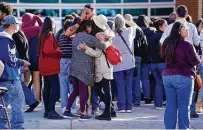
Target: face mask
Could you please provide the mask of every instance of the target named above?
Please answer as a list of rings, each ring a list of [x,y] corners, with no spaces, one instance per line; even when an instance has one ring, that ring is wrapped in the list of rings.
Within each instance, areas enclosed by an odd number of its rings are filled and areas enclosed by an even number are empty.
[[[15,33],[17,33],[20,29],[20,28],[19,24],[16,24]]]

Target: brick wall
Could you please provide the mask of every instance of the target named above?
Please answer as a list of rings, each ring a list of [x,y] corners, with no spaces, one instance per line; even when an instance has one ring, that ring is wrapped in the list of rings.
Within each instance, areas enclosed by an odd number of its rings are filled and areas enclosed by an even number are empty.
[[[176,0],[176,7],[179,5],[183,5],[187,6],[189,13],[189,15],[191,15],[193,19],[193,22],[196,23],[198,19],[198,4],[199,0]]]

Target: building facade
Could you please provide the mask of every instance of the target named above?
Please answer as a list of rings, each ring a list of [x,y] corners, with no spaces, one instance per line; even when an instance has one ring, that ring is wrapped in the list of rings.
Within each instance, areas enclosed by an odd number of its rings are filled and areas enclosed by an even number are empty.
[[[189,15],[191,15],[193,19],[194,23],[198,21],[197,20],[201,18],[203,14],[203,0],[176,0],[176,6],[181,5],[185,5],[187,6],[189,11]]]
[[[119,13],[124,15],[125,14],[130,13],[133,17],[135,20],[139,15],[144,14],[152,18],[157,16],[158,17],[167,18],[170,13],[174,11],[177,5],[184,4],[189,7],[189,12],[193,17],[194,21],[195,21],[201,16],[202,12],[202,6],[199,6],[200,2],[202,5],[202,0],[4,0],[4,1],[12,4],[14,8],[14,15],[18,17],[19,18],[26,12],[30,12],[35,14],[39,14],[43,17],[47,16],[51,16],[55,18],[57,22],[57,24],[61,24],[62,19],[66,16],[65,15],[69,14],[73,12],[80,14],[85,4],[89,3],[93,3],[95,5],[97,12],[97,14],[103,14],[109,18],[109,19],[113,19],[114,16]],[[197,17],[197,11],[199,15]]]

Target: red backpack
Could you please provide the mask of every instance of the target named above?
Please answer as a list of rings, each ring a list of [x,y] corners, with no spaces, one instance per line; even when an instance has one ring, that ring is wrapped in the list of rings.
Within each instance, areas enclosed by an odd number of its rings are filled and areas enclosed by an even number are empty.
[[[106,52],[104,52],[105,56],[106,56],[106,60],[107,60],[113,65],[117,65],[122,62],[122,58],[121,53],[114,45],[109,46],[107,49],[106,47]],[[107,61],[107,63],[109,67],[110,68],[109,64],[108,63]]]

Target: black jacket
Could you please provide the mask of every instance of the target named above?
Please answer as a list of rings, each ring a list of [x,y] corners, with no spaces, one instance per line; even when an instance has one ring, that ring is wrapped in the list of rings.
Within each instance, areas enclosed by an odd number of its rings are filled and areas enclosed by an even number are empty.
[[[149,47],[151,43],[150,44],[151,40],[151,39],[154,34],[156,30],[155,28],[149,27],[141,27],[147,39],[148,46],[148,50],[146,54],[142,59],[142,63],[145,64],[150,64],[151,62],[150,52],[150,48]]]
[[[25,60],[29,61],[27,60],[29,60],[28,50],[29,46],[28,48],[28,43],[27,39],[22,31],[18,31],[17,33],[13,34],[13,36],[12,37],[15,42],[17,51],[19,54],[19,58]]]
[[[160,57],[160,43],[159,42],[162,36],[163,32],[159,31],[158,31],[152,36],[151,40],[150,49],[151,63],[165,63],[165,59]]]
[[[146,37],[144,33],[140,27],[139,26],[136,30],[136,36],[134,40],[134,54],[135,56],[143,58],[147,56],[146,55],[148,51],[148,45]]]

